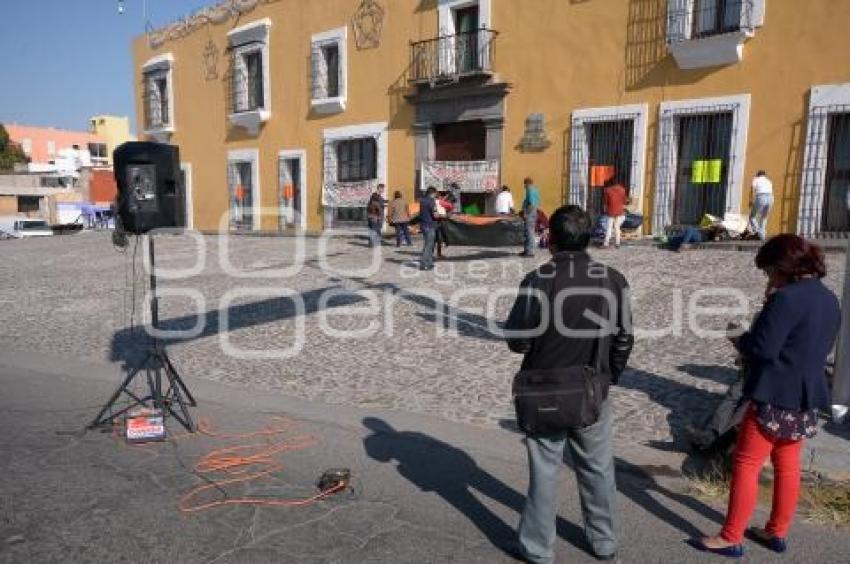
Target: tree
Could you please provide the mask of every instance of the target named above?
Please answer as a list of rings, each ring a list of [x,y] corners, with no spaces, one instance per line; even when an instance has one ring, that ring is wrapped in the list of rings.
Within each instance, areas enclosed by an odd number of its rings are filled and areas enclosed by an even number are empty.
[[[21,147],[11,141],[7,131],[1,122],[0,125],[0,170],[5,171],[13,170],[15,165],[19,163],[26,163],[30,160],[23,151]]]

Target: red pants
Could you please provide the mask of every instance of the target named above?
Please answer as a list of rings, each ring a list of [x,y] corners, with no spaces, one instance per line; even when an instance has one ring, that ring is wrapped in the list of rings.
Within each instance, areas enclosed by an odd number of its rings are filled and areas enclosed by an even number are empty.
[[[774,468],[774,488],[770,518],[765,528],[770,535],[783,538],[786,536],[794,517],[798,500],[801,480],[800,459],[802,440],[794,441],[773,438],[762,430],[758,424],[754,410],[750,410],[741,425],[737,444],[734,452],[733,471],[726,521],[721,533],[722,537],[729,542],[738,543],[742,542],[744,534],[757,503],[758,491],[758,479],[762,467],[769,454]]]

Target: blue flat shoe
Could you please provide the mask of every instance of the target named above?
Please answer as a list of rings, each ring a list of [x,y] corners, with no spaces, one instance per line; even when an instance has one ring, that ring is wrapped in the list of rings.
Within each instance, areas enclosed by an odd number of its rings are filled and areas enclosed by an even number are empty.
[[[750,532],[753,538],[758,542],[772,551],[780,554],[787,551],[787,544],[785,538],[770,535],[766,530],[759,528],[751,528]]]
[[[705,545],[702,539],[695,539],[697,538],[687,541],[690,545],[698,550],[717,555],[732,558],[741,558],[744,554],[743,546],[739,544],[721,548],[711,548]]]

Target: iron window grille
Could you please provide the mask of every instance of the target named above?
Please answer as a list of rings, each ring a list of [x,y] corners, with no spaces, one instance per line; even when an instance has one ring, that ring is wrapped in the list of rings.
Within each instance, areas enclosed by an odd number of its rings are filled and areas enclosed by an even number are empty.
[[[155,130],[170,126],[171,122],[169,92],[169,70],[158,70],[145,73],[144,78],[144,83],[145,89],[144,93],[145,127],[149,130]]]
[[[260,110],[265,108],[265,100],[264,83],[266,79],[264,71],[264,60],[263,45],[259,45],[249,48],[242,46],[234,51],[232,67],[231,104],[231,113],[240,113]]]
[[[705,214],[722,216],[733,210],[730,194],[732,172],[739,157],[735,143],[737,123],[735,113],[740,108],[735,103],[672,109],[662,111],[655,209],[652,228],[657,232],[673,225],[696,225]]]
[[[750,34],[754,33],[756,25],[755,19],[754,0],[668,0],[668,43],[675,43],[741,31]]]
[[[570,152],[571,186],[570,202],[583,207],[593,215],[603,214],[603,193],[599,167],[604,167],[604,177],[613,168],[612,179],[624,186],[631,197],[639,181],[637,172],[639,155],[634,154],[635,129],[639,114],[630,112],[608,114],[573,120]]]
[[[442,80],[456,80],[462,77],[492,73],[492,65],[495,53],[495,42],[498,32],[484,28],[473,31],[443,36],[411,44],[410,82],[434,82]]]
[[[338,42],[335,40],[314,44],[312,51],[312,99],[316,100],[341,97],[343,78],[341,60],[341,50]]]
[[[806,143],[806,159],[803,165],[799,223],[799,231],[805,236],[847,236],[850,232],[850,105],[837,104],[813,107],[809,115],[809,132]]]
[[[253,161],[231,161],[228,165],[228,187],[230,206],[230,228],[236,230],[249,230],[253,229]]]
[[[336,145],[337,165],[337,182],[359,182],[377,178],[377,145],[375,137],[339,141]]]

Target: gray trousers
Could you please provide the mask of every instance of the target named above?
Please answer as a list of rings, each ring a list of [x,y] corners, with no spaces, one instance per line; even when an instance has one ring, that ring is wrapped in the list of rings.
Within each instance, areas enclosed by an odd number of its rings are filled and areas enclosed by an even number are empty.
[[[430,228],[422,228],[423,242],[423,249],[421,254],[420,263],[421,268],[433,268],[433,254],[436,238],[436,231],[434,227]]]
[[[555,561],[554,544],[556,536],[557,479],[567,446],[577,478],[586,537],[594,553],[599,556],[605,556],[615,553],[618,547],[617,542],[618,516],[616,506],[617,493],[613,452],[613,412],[610,398],[604,405],[600,420],[590,427],[570,431],[561,435],[545,438],[527,437],[525,441],[527,446],[530,469],[530,479],[528,495],[519,526],[518,536],[522,553],[530,562],[550,564]]]
[[[532,209],[525,212],[525,220],[524,218],[525,226],[524,253],[528,255],[533,255],[535,252],[535,231],[537,216],[537,209]]]

